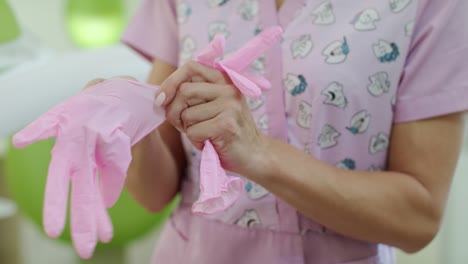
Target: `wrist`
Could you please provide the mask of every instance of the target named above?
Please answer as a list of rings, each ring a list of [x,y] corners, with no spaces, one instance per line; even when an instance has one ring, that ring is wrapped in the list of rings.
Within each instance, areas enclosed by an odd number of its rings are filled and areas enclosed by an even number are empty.
[[[155,129],[135,144],[131,147],[132,156],[137,157],[144,155],[149,151],[152,150],[157,149],[158,145],[156,144],[161,144],[162,140],[159,132],[158,129]]]
[[[274,145],[276,144],[276,140],[261,132],[257,142],[257,146],[252,152],[249,156],[250,156],[246,163],[250,165],[247,166],[247,170],[244,176],[258,183],[266,180],[272,176],[276,162],[274,151]]]

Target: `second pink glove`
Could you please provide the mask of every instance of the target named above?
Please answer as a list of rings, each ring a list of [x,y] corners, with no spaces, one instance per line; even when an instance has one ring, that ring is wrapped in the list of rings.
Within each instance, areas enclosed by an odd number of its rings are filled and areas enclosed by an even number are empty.
[[[260,75],[255,75],[246,71],[248,67],[270,47],[278,41],[283,30],[279,27],[272,27],[262,31],[261,33],[245,44],[242,48],[226,57],[218,62],[215,60],[223,55],[225,41],[223,36],[216,36],[209,46],[199,54],[195,61],[217,69],[227,74],[230,78],[232,82],[245,96],[256,99],[261,96],[262,92],[270,88],[270,83]],[[192,205],[192,211],[196,213],[207,214],[212,214],[224,210],[232,205],[238,198],[243,189],[243,183],[242,179],[238,177],[228,176],[225,171],[221,166],[219,158],[214,147],[209,140],[205,141],[201,159],[200,170],[200,198]]]
[[[154,97],[157,87],[125,79],[111,79],[84,90],[78,95],[52,108],[13,137],[13,144],[17,147],[23,147],[37,141],[56,136],[46,184],[43,213],[43,225],[48,236],[55,238],[61,234],[65,224],[68,200],[69,186],[71,182],[70,212],[72,241],[81,258],[91,258],[98,239],[103,242],[109,242],[113,235],[112,225],[106,210],[116,202],[121,193],[131,159],[131,147],[158,126],[165,120],[165,112],[160,108],[160,113],[155,114],[153,108]]]

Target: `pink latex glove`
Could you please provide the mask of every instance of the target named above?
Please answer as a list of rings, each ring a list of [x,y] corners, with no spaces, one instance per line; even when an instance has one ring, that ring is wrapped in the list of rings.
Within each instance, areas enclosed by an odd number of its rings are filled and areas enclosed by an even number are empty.
[[[225,41],[223,36],[216,36],[211,44],[199,54],[195,61],[217,69],[227,74],[235,86],[246,96],[252,98],[259,98],[263,90],[269,89],[271,85],[268,81],[260,75],[255,75],[246,71],[249,66],[270,47],[278,41],[282,33],[281,27],[272,27],[262,31],[262,32],[247,43],[240,49],[217,63],[216,59],[222,56],[224,52]],[[219,157],[214,147],[209,140],[205,141],[202,153],[200,169],[200,194],[199,199],[192,205],[192,211],[196,213],[207,214],[212,214],[224,210],[232,205],[238,198],[243,189],[243,181],[238,177],[227,176],[226,172],[221,166]]]
[[[81,258],[91,258],[98,240],[105,242],[111,241],[113,234],[113,228],[106,209],[116,202],[121,193],[131,159],[131,147],[158,126],[165,120],[164,110],[160,109],[157,115],[154,111],[154,97],[158,87],[124,79],[111,79],[88,88],[76,96],[56,106],[16,134],[13,138],[14,147],[23,147],[37,141],[56,136],[46,186],[43,213],[44,228],[48,236],[55,238],[61,234],[65,225],[70,181],[72,185],[70,206],[72,243]]]

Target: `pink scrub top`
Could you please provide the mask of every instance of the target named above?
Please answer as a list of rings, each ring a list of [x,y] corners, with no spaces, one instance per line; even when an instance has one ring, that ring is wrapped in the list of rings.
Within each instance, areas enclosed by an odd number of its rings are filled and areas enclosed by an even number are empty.
[[[257,100],[247,100],[259,128],[271,136],[286,141],[317,159],[350,170],[385,170],[392,124],[468,110],[468,19],[468,1],[409,0],[286,0],[277,13],[274,0],[145,0],[133,19],[123,37],[122,41],[150,60],[156,58],[178,67],[190,60],[218,33],[227,37],[227,53],[234,51],[264,28],[274,25],[282,26],[284,33],[281,42],[252,64],[251,69],[262,74],[271,81],[273,89]],[[163,231],[154,255],[153,263],[232,264],[236,263],[327,264],[395,264],[393,250],[389,246],[361,241],[341,235],[304,216],[257,184],[245,179],[245,191],[237,202],[225,211],[209,216],[193,215],[189,209],[199,194],[199,174],[200,154],[183,135],[189,166],[182,185],[182,201]]]

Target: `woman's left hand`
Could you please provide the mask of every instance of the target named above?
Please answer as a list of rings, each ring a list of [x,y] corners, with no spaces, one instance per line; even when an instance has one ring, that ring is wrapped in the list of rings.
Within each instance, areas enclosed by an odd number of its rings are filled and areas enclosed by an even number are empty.
[[[181,67],[164,81],[155,99],[156,105],[163,105],[166,109],[166,117],[173,126],[185,133],[195,147],[200,150],[204,147],[204,140],[210,140],[219,155],[223,168],[241,174],[245,176],[256,168],[266,150],[268,137],[257,128],[245,99],[238,89],[234,86],[228,77],[219,71],[195,62],[189,62]]]

